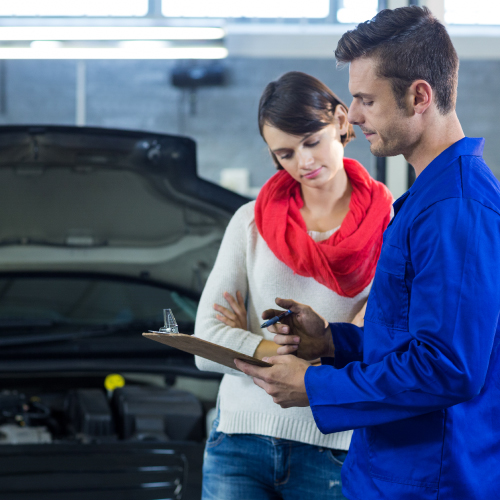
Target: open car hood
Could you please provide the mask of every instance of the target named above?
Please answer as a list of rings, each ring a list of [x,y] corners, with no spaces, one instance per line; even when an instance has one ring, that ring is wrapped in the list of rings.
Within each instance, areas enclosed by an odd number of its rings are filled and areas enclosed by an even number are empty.
[[[182,352],[158,348],[156,343],[141,338],[141,327],[126,327],[127,319],[161,317],[161,308],[176,306],[192,328],[197,301],[215,260],[225,228],[234,211],[248,199],[198,177],[196,171],[196,147],[194,141],[186,137],[107,129],[52,126],[10,126],[0,128],[0,301],[7,303],[0,318],[11,330],[0,335],[0,371],[134,370],[164,371],[168,365],[177,373],[188,362]],[[111,312],[103,322],[104,332],[97,319],[89,330],[64,326],[68,319],[82,322],[99,308]],[[43,316],[40,331],[35,328],[39,318],[36,302],[59,303]],[[36,319],[33,327],[23,330],[22,322],[29,322],[31,316]],[[145,306],[125,307],[133,297]],[[60,340],[52,341],[53,332],[61,334]],[[77,299],[73,300],[63,290],[70,290]],[[159,321],[149,328],[162,326]]]
[[[43,270],[103,272],[151,279],[200,293],[213,264],[225,228],[232,213],[248,199],[198,177],[196,171],[196,144],[190,138],[141,132],[77,127],[43,126],[0,127],[0,271]]]

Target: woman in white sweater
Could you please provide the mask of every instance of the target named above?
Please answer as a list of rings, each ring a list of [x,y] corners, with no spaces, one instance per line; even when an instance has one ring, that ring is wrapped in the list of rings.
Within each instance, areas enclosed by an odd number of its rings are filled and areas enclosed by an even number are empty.
[[[309,304],[330,322],[350,322],[365,304],[379,254],[383,232],[389,221],[392,198],[386,188],[372,179],[359,163],[344,157],[344,146],[354,135],[345,104],[324,85],[312,76],[291,71],[266,87],[259,104],[259,128],[279,171],[265,184],[256,200],[241,207],[229,223],[214,266],[200,300],[195,329],[197,336],[245,354],[261,358],[276,355],[277,346],[272,340],[273,335],[260,328],[262,312],[274,306],[275,297],[285,297]],[[224,373],[218,397],[218,414],[207,442],[203,474],[203,500],[326,499],[342,498],[340,470],[350,444],[351,432],[323,435],[316,427],[310,408],[283,409],[274,404],[271,397],[240,372],[196,356],[196,364],[200,370]]]

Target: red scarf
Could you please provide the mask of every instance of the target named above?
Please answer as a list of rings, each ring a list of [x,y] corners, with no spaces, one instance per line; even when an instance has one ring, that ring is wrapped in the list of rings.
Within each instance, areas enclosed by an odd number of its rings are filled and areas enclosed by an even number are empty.
[[[299,275],[312,278],[342,296],[353,297],[362,291],[373,279],[382,244],[382,235],[390,220],[391,194],[385,185],[372,179],[368,173],[360,163],[352,159],[344,158],[344,167],[352,187],[352,193],[348,211],[339,229],[326,240],[317,243],[308,235],[306,226],[300,211],[304,204],[301,194],[300,184],[285,171],[281,170],[268,180],[261,190],[257,198],[255,208],[255,219],[259,232],[277,258]]]

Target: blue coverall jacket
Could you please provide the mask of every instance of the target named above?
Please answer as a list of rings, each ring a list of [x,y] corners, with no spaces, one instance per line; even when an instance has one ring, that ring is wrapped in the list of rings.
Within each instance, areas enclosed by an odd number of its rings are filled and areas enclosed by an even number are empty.
[[[408,192],[394,203],[395,216],[384,234],[384,241],[366,311],[364,330],[343,322],[331,324],[336,358],[323,359],[323,366],[308,368],[305,379],[308,396],[316,423],[323,434],[355,428],[349,453],[342,472],[344,494],[350,499],[367,500],[500,500],[500,363],[499,359],[500,267],[500,185],[482,158],[484,140],[464,138],[443,152],[425,168]]]

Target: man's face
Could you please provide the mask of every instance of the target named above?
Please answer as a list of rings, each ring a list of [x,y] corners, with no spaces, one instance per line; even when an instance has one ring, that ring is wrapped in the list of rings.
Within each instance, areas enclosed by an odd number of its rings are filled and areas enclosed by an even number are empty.
[[[349,79],[349,90],[353,96],[353,100],[349,109],[348,118],[349,122],[359,126],[370,143],[370,150],[376,156],[395,156],[399,154],[408,155],[418,139],[418,135],[412,123],[411,117],[413,113],[408,101],[408,109],[401,109],[398,105],[393,94],[390,80],[376,76],[376,59],[364,57],[355,60],[350,64]]]

